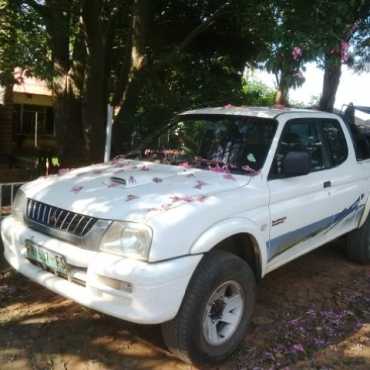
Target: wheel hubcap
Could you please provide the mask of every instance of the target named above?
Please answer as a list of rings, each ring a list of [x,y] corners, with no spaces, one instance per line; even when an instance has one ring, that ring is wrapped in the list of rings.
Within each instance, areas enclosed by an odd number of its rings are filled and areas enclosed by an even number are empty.
[[[230,339],[237,329],[242,317],[244,306],[244,294],[241,285],[235,281],[227,281],[218,287],[211,295],[207,303],[205,311],[203,315],[203,333],[207,342],[212,345],[219,345]]]

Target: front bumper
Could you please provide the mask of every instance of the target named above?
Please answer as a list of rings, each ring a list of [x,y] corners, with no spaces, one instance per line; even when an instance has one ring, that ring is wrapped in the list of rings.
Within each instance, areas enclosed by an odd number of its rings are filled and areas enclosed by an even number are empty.
[[[156,324],[168,321],[175,317],[181,304],[187,286],[194,271],[202,257],[201,255],[194,255],[156,263],[148,263],[129,259],[98,252],[89,251],[39,233],[30,229],[10,216],[1,222],[1,235],[4,247],[4,255],[9,264],[16,270],[32,280],[57,293],[88,307],[115,317],[140,324]],[[83,281],[84,285],[65,279],[43,269],[30,262],[25,256],[26,251],[25,244],[25,239],[31,239],[37,244],[65,257],[69,265],[74,267],[79,281]],[[106,283],[107,278],[129,283],[133,291],[114,288]]]

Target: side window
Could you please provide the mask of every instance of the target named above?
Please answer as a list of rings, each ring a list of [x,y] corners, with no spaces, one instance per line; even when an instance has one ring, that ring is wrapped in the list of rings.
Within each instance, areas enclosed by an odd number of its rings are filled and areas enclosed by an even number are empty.
[[[348,154],[348,149],[346,140],[342,129],[338,121],[334,119],[320,119],[319,123],[324,142],[327,149],[327,153],[330,163],[330,167],[334,167],[339,165],[344,162],[347,158]]]
[[[283,177],[283,161],[288,152],[297,151],[305,151],[309,153],[311,158],[311,165],[312,171],[318,171],[323,169],[326,167],[324,157],[323,145],[318,134],[316,123],[317,123],[317,119],[295,119],[290,121],[285,125],[278,147],[270,173],[270,178],[279,178]]]

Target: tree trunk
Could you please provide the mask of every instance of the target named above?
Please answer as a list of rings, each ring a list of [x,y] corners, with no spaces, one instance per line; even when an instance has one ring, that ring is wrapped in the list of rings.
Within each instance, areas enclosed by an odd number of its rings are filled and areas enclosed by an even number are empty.
[[[336,95],[340,80],[341,74],[341,63],[340,56],[327,54],[325,58],[325,68],[322,95],[320,99],[319,105],[319,109],[323,111],[329,112],[333,112],[335,100]]]
[[[151,16],[152,15],[151,8],[153,4],[146,0],[133,0],[133,12],[131,26],[132,27],[130,45],[131,49],[129,65],[123,66],[122,75],[120,76],[122,80],[118,86],[119,90],[115,94],[115,101],[119,107],[119,112],[115,121],[113,136],[113,151],[119,153],[126,148],[122,148],[122,141],[129,131],[127,127],[123,127],[128,118],[134,114],[137,108],[137,103],[144,78],[144,76],[148,63],[146,51],[148,44],[148,33],[150,28]],[[130,142],[129,138],[125,137],[125,142]]]
[[[288,103],[289,84],[286,77],[285,72],[281,71],[280,75],[277,79],[278,83],[278,87],[275,99],[275,104],[278,105],[284,106],[288,106],[289,102]]]
[[[288,104],[288,91],[285,89],[279,88],[277,91],[275,99],[275,105],[287,106]]]
[[[86,2],[83,11],[83,19],[85,27],[87,46],[86,82],[82,113],[84,130],[90,159],[94,161],[102,161],[104,154],[105,132],[107,110],[108,98],[107,90],[106,61],[106,30],[103,28],[101,18],[102,0],[91,0]]]
[[[84,152],[84,143],[81,122],[81,103],[76,91],[77,88],[72,77],[72,73],[70,59],[70,28],[71,16],[68,11],[70,4],[70,0],[47,0],[46,5],[49,10],[45,17],[48,32],[50,36],[54,70],[53,89],[55,94],[56,100],[54,107],[56,133],[59,155],[62,160],[62,166],[64,167],[73,165],[85,157]]]

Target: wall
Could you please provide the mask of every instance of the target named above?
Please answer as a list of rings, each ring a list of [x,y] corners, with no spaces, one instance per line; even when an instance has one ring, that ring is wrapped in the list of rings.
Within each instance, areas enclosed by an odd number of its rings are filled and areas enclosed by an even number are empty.
[[[12,149],[13,134],[12,131],[12,105],[0,106],[0,154],[10,154]],[[1,167],[1,161],[0,164]]]
[[[24,93],[14,92],[13,95],[13,102],[16,104],[26,104],[35,105],[46,106],[50,107],[54,105],[55,100],[54,97],[45,95],[36,95]]]

